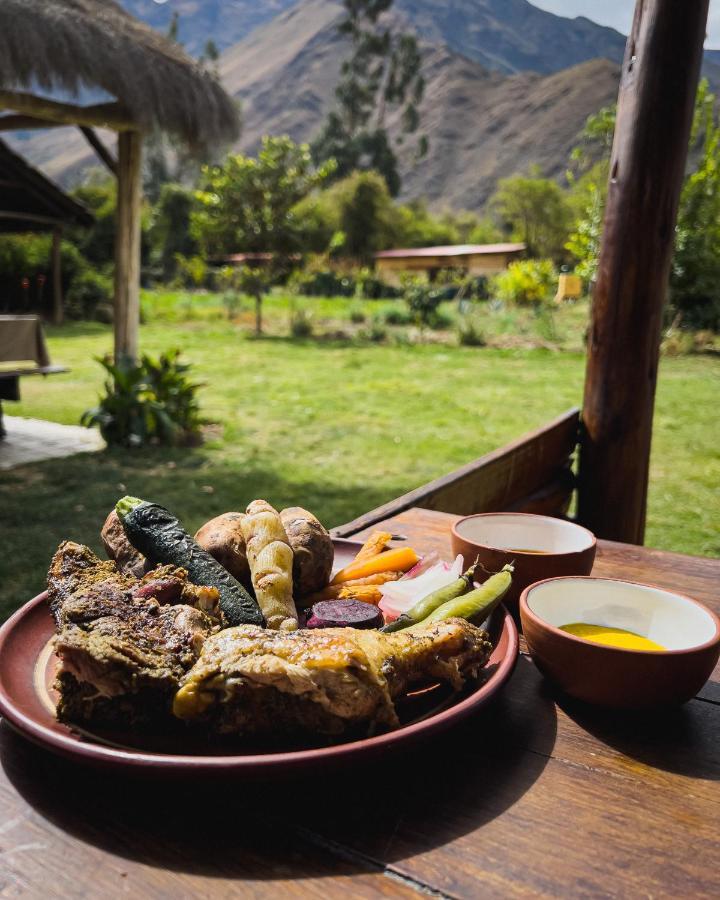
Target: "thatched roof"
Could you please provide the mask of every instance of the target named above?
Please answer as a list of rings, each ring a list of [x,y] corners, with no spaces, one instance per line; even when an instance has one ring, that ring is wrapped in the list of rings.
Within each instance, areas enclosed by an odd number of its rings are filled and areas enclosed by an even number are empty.
[[[60,225],[79,225],[90,226],[95,218],[85,207],[66,194],[44,175],[29,165],[0,139],[0,232],[49,231]]]
[[[116,98],[143,129],[157,128],[176,134],[192,146],[212,145],[236,139],[239,128],[237,107],[213,76],[194,61],[176,44],[128,14],[114,0],[0,0],[0,88],[8,90],[24,88],[46,92],[61,90],[77,95],[80,90],[100,88]]]

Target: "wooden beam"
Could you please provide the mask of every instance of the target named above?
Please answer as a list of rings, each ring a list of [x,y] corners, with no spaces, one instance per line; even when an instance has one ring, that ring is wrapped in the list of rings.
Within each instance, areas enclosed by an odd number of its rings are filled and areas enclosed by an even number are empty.
[[[644,536],[652,423],[662,319],[674,241],[674,232],[701,62],[709,0],[638,0],[622,68],[614,141],[597,279],[592,305],[583,411],[578,519],[600,537],[640,544]]]
[[[92,128],[84,126],[80,126],[80,130],[87,141],[101,160],[113,175],[117,176],[117,160],[106,147]]]
[[[53,231],[51,257],[51,269],[53,300],[53,313],[52,318],[53,324],[58,325],[62,324],[64,315],[62,290],[61,251],[62,228],[58,228]]]
[[[139,321],[140,247],[142,137],[139,132],[123,131],[118,135],[118,169],[114,290],[114,351],[116,361],[126,356],[134,360],[137,356]]]
[[[85,107],[56,101],[23,92],[0,90],[0,106],[36,118],[45,119],[60,125],[82,125],[90,127],[106,127],[117,131],[138,130],[138,125],[124,108],[117,102],[104,103]]]

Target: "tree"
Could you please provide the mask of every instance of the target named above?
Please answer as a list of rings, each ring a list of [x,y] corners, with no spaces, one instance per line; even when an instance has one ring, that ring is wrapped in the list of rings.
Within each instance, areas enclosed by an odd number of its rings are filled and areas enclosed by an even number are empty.
[[[681,196],[676,227],[676,240],[670,279],[670,304],[685,325],[720,329],[720,125],[716,110],[716,99],[703,78],[697,92],[689,156],[694,162],[686,178]],[[577,260],[576,271],[590,281],[594,278],[597,267],[609,171],[609,164],[615,120],[615,106],[610,106],[589,117],[581,137],[581,144],[571,152],[571,167],[568,174],[577,219],[565,246]]]
[[[257,304],[275,276],[289,268],[292,255],[304,249],[301,222],[293,211],[299,202],[329,177],[335,168],[330,160],[316,170],[313,166],[308,145],[296,145],[289,137],[264,137],[257,159],[241,155],[229,155],[223,164],[203,167],[199,189],[196,193],[197,205],[190,216],[190,231],[206,257],[242,252],[271,253],[271,261],[264,271],[264,281],[254,273],[251,280]]]
[[[421,57],[415,36],[407,33],[396,33],[388,26],[379,22],[381,15],[391,7],[393,0],[344,0],[345,15],[338,27],[339,33],[351,40],[352,54],[342,65],[341,78],[335,90],[336,106],[330,113],[322,130],[312,145],[313,157],[317,163],[332,158],[337,161],[337,177],[342,178],[359,169],[372,169],[384,176],[393,197],[399,192],[400,184],[396,154],[386,131],[386,119],[390,110],[397,111],[400,124],[399,145],[408,134],[417,134],[420,123],[419,105],[423,97],[425,85],[421,70]],[[417,152],[422,156],[427,150],[427,139],[420,135]]]
[[[164,279],[170,280],[177,270],[177,256],[190,257],[197,253],[197,243],[190,233],[190,220],[195,201],[194,192],[180,184],[168,183],[162,186],[158,201],[154,208],[149,234],[150,241],[156,261],[162,266]]]
[[[698,91],[690,148],[700,151],[696,169],[686,179],[681,196],[676,229],[676,242],[671,273],[671,304],[684,324],[693,327],[720,330],[720,126],[716,110],[715,97],[709,90],[707,80],[702,80]]]
[[[558,259],[562,257],[570,222],[570,210],[565,196],[559,185],[553,180],[540,177],[535,170],[528,176],[515,176],[499,180],[497,191],[491,199],[490,205],[505,231],[515,239],[525,243],[530,256]]]

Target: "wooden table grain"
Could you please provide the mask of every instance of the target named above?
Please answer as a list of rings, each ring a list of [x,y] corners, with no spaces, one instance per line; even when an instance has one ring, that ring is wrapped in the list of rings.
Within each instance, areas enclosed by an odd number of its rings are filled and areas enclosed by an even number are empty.
[[[0,896],[93,898],[132,895],[143,898],[188,897],[416,897],[427,893],[449,897],[715,897],[720,895],[720,857],[717,838],[720,822],[720,674],[716,671],[705,689],[683,708],[652,714],[620,714],[595,710],[555,693],[523,652],[512,678],[496,701],[464,725],[414,749],[373,764],[264,783],[149,781],[89,770],[45,753],[0,724]],[[650,582],[689,593],[720,612],[720,562],[600,541],[595,573]],[[436,549],[448,556],[450,516],[414,508],[382,525],[423,551]]]

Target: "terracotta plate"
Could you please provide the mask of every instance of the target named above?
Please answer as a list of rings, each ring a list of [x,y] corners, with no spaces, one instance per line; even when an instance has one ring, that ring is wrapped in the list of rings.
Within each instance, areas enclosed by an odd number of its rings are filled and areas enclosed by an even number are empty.
[[[146,771],[155,774],[211,773],[261,776],[343,762],[387,753],[440,731],[464,719],[488,701],[510,677],[518,654],[518,635],[512,617],[500,606],[489,625],[495,648],[479,680],[458,694],[438,685],[413,692],[397,704],[402,726],[394,731],[334,744],[272,746],[194,736],[179,723],[177,730],[165,729],[160,733],[117,732],[106,729],[83,730],[56,721],[53,685],[57,661],[52,650],[53,624],[44,592],[19,609],[0,630],[0,712],[19,732],[47,749],[88,764]],[[336,566],[341,567],[353,557],[360,545],[352,541],[336,540]]]

